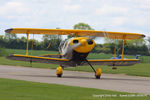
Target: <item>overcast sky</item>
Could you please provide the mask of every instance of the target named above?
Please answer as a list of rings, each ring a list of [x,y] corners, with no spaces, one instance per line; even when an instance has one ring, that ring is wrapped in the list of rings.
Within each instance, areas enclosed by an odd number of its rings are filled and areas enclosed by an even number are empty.
[[[132,32],[143,33],[148,36],[150,36],[150,0],[0,0],[0,35],[4,34],[5,29],[18,27],[19,28],[25,27],[26,28],[54,28],[59,27],[63,29],[72,29],[72,26],[80,22],[83,22],[88,24],[93,28],[97,30],[111,31]]]

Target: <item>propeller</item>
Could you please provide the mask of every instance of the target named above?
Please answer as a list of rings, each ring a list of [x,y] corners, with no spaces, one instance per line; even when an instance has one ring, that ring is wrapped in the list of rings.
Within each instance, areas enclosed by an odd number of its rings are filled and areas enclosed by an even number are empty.
[[[73,50],[74,49],[82,45],[81,43],[77,43],[77,44],[72,45],[74,46],[69,46],[65,53],[66,54],[67,53],[71,53]]]
[[[76,43],[78,44],[74,44],[74,45],[70,47],[70,49],[74,49],[82,45],[82,43]]]
[[[99,33],[98,33],[94,36],[90,36],[88,40],[87,39],[88,43],[88,44],[92,44],[93,40],[95,40],[98,36],[99,38]],[[107,36],[107,35],[105,31],[102,31],[102,33],[103,33],[106,38]]]
[[[89,37],[88,41],[87,39],[88,43],[93,42],[93,40],[94,40],[100,35],[98,34],[94,35],[96,36],[89,36]]]

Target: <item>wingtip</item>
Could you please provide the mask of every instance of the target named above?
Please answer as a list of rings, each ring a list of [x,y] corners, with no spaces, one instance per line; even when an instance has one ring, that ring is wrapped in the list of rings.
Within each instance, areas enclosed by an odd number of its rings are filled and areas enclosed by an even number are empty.
[[[12,33],[10,32],[14,29],[12,28],[8,29],[6,29],[5,32],[8,33]]]

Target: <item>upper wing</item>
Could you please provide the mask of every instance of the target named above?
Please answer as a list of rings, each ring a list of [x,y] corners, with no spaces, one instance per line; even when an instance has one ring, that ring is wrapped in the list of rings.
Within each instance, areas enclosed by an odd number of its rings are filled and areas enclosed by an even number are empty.
[[[55,34],[60,35],[70,35],[75,34],[81,36],[91,36],[102,37],[106,37],[112,39],[139,39],[145,37],[145,35],[136,33],[130,33],[122,32],[118,32],[102,31],[86,30],[79,30],[63,29],[45,29],[29,28],[13,28],[5,30],[5,32],[10,33],[14,33],[14,34],[18,33],[22,34],[26,33],[24,34],[28,33],[29,34],[44,34],[57,35]]]
[[[102,65],[115,66],[128,66],[133,65],[141,62],[140,61],[139,59],[106,59],[104,60],[87,60],[93,65]],[[87,65],[85,62],[83,65]]]

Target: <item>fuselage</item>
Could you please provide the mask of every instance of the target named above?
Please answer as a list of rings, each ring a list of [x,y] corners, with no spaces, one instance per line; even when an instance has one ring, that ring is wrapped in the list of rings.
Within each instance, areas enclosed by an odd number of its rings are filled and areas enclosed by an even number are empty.
[[[61,42],[59,47],[59,51],[62,56],[62,58],[64,58],[68,59],[73,62],[77,64],[78,65],[79,65],[86,59],[88,55],[95,46],[95,44],[94,40],[91,39],[86,37],[74,37],[76,38],[71,38],[65,41]]]

